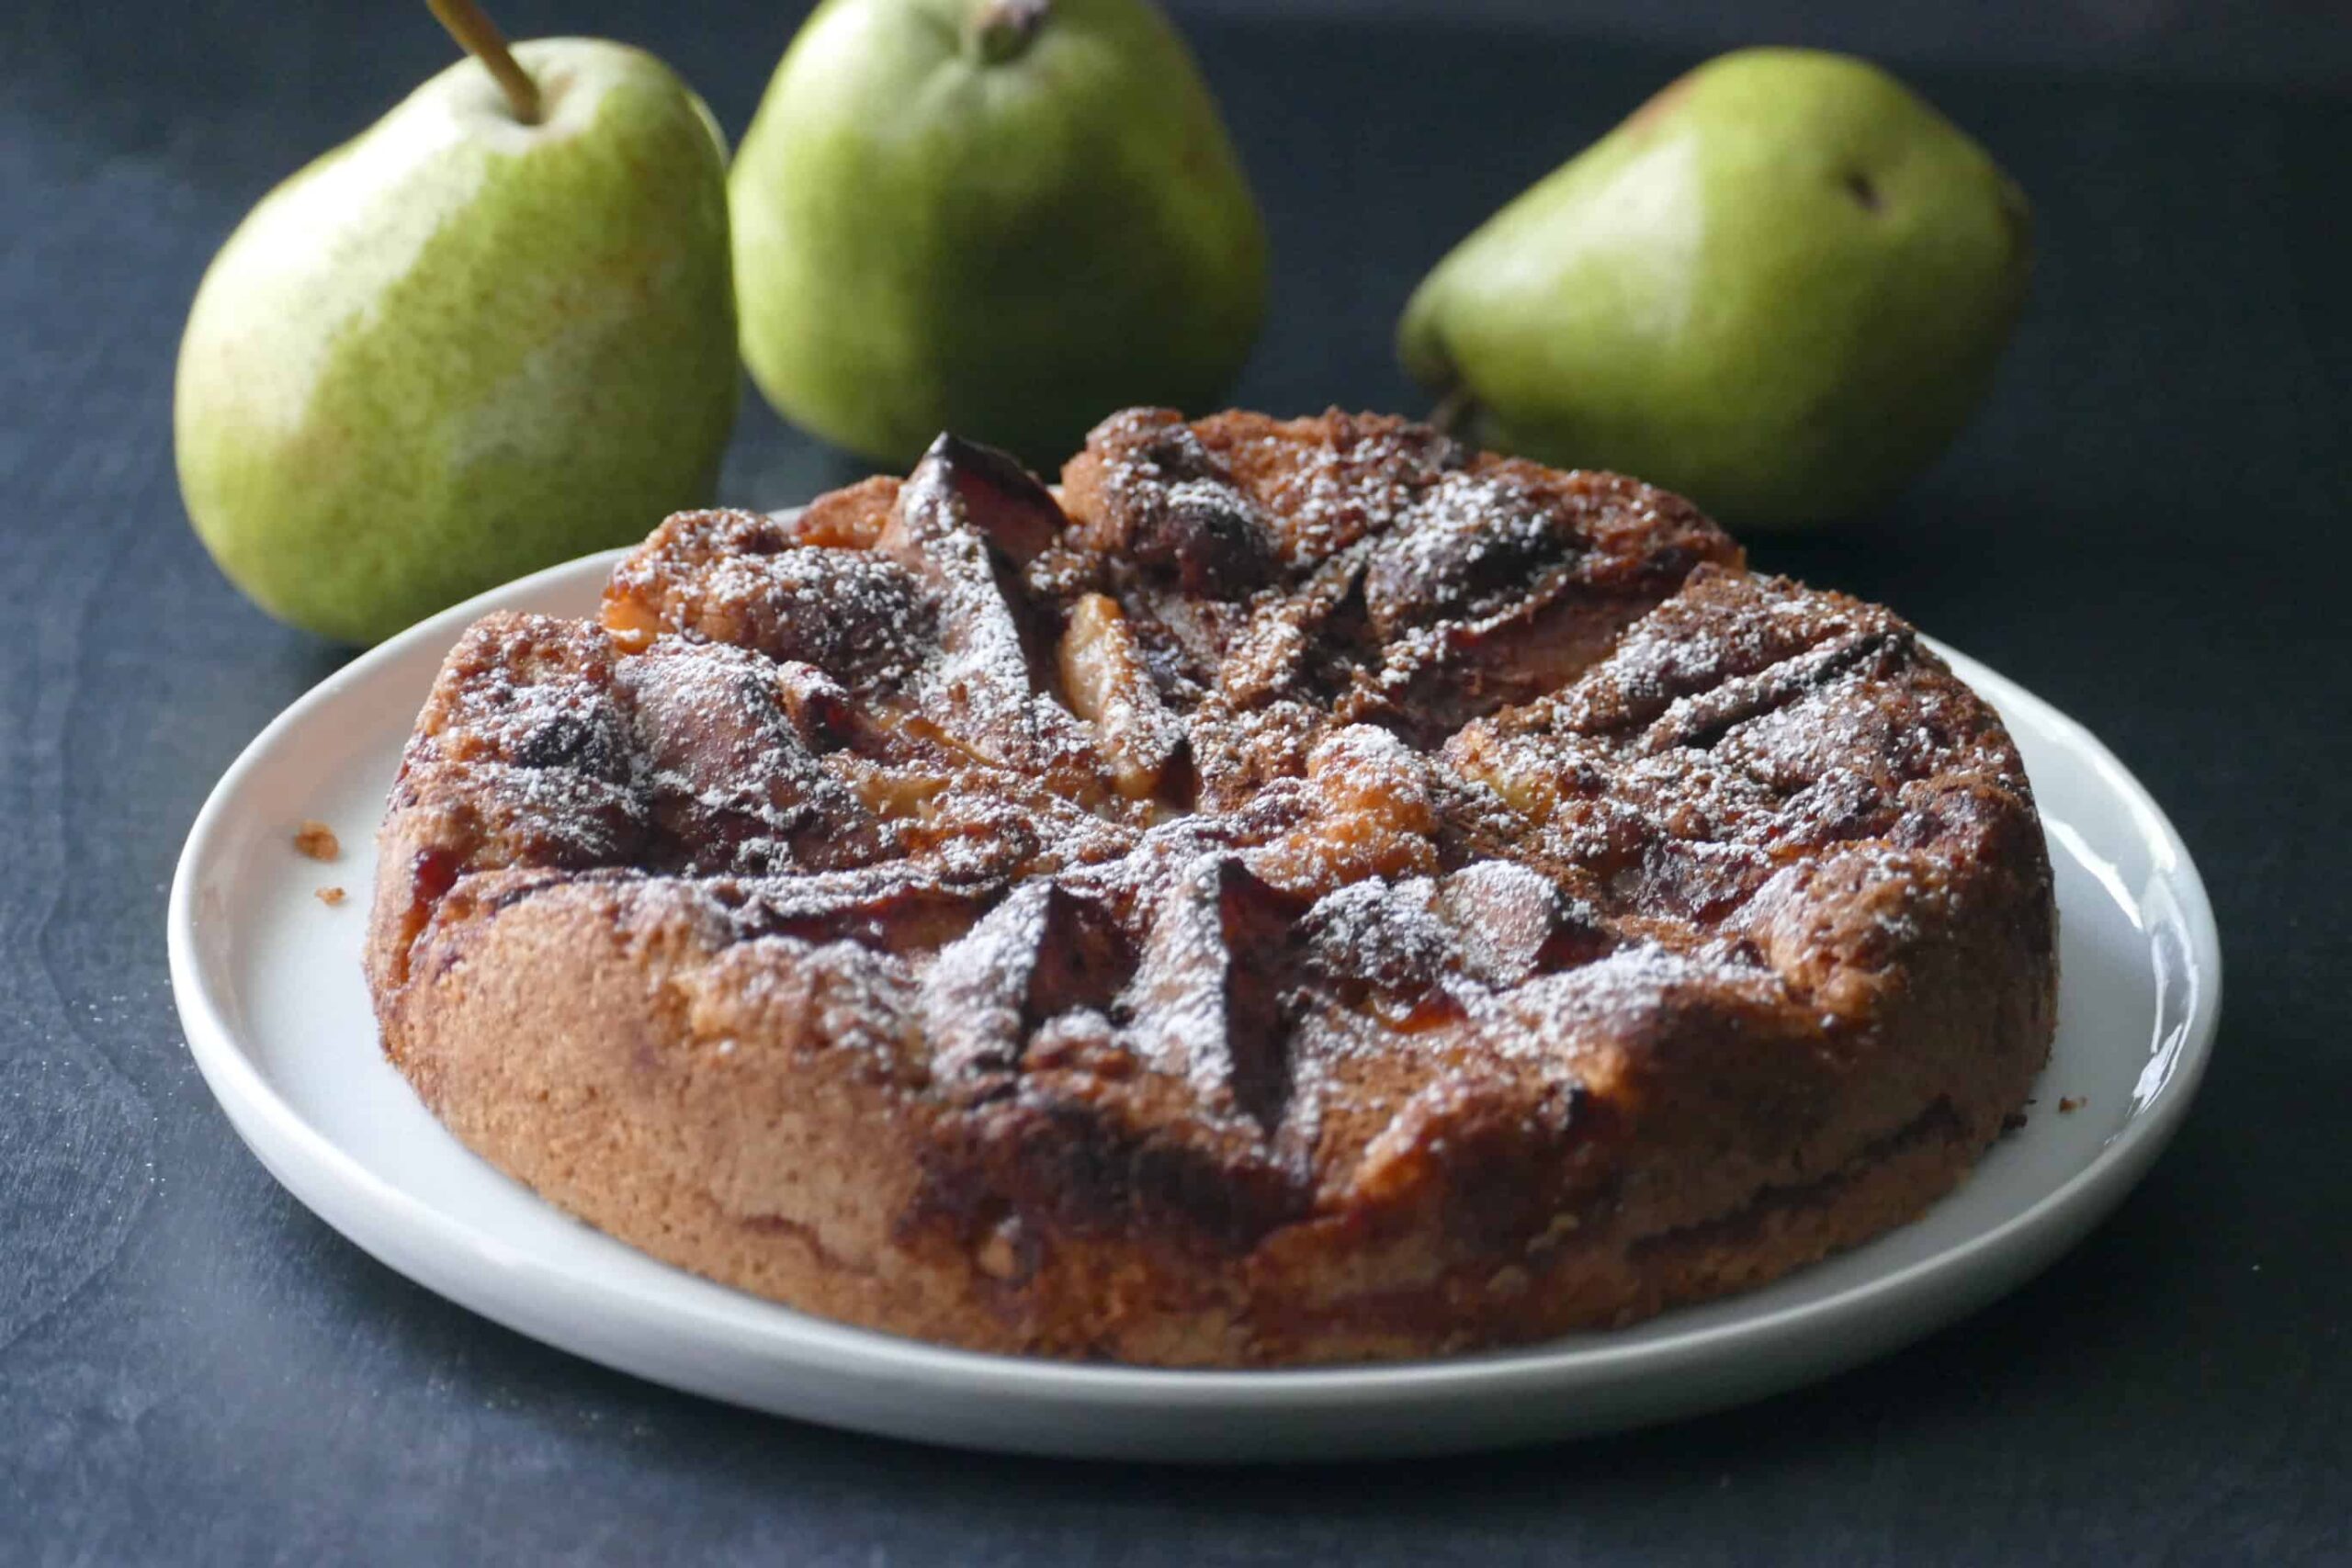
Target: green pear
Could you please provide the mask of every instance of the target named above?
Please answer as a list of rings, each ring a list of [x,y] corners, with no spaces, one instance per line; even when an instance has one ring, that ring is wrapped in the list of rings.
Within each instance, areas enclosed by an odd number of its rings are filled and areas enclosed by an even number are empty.
[[[2031,257],[2027,201],[1982,148],[1892,76],[1864,62],[1823,52],[1773,49],[1725,54],[1669,85],[1602,140],[1517,197],[1446,256],[1412,295],[1400,321],[1398,349],[1408,373],[1441,395],[1471,438],[1560,464],[1616,468],[1685,493],[1727,523],[1756,529],[1797,527],[1853,513],[1881,502],[1946,447],[1983,396],[2024,298]]]
[[[755,382],[786,418],[876,462],[904,468],[944,428],[1055,466],[1108,411],[1140,402],[1201,410],[1222,392],[1247,355],[1263,314],[1267,256],[1261,220],[1214,103],[1181,39],[1149,0],[825,0],[788,48],[737,154],[729,183],[743,353]]]
[[[227,576],[275,616],[339,640],[374,641],[450,603],[532,570],[641,536],[668,512],[707,502],[740,395],[720,135],[703,105],[665,65],[639,51],[596,39],[545,39],[513,51],[537,97],[536,123],[526,123],[482,63],[469,60],[435,77],[362,135],[289,177],[248,215],[209,269],[195,301],[177,363],[175,437],[184,499],[197,530]]]

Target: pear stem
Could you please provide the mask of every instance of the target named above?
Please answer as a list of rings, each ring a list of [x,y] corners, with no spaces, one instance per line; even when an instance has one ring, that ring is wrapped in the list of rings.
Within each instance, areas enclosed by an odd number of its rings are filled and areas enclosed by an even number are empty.
[[[1002,64],[1023,52],[1052,9],[1052,0],[984,0],[968,14],[964,34],[967,51],[987,64]]]
[[[1464,385],[1457,384],[1442,395],[1430,415],[1428,423],[1442,434],[1458,436],[1466,429],[1476,415],[1478,407],[1475,394]]]
[[[455,40],[486,67],[503,92],[517,118],[526,125],[538,125],[544,113],[538,84],[517,63],[501,30],[475,0],[426,0],[430,9]]]

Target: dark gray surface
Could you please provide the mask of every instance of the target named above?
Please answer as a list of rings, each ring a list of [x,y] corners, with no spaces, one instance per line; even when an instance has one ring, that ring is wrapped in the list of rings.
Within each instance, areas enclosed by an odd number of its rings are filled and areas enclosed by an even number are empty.
[[[1887,4],[1885,0],[1680,0],[1668,6],[1629,0],[1168,0],[1183,16],[1250,17],[1277,12],[1349,25],[1438,16],[1703,54],[1744,43],[1769,42],[1833,48],[1908,64],[2086,67],[2105,73],[2248,82],[2339,83],[2352,68],[2352,21],[2340,0],[1973,0],[1963,4]]]
[[[1887,600],[2097,728],[2168,807],[2211,881],[2230,969],[2217,1065],[2180,1141],[2114,1220],[2041,1280],[1965,1324],[1882,1364],[1748,1410],[1624,1438],[1442,1464],[1220,1474],[979,1460],[795,1426],[642,1386],[491,1327],[367,1260],[283,1194],[237,1143],[187,1063],[164,976],[162,905],[172,857],[206,789],[246,739],[340,656],[253,613],[213,573],[183,524],[168,450],[169,367],[181,316],[208,254],[270,182],[367,121],[445,55],[413,8],[319,6],[254,33],[258,8],[31,4],[0,22],[0,1562],[350,1562],[686,1558],[808,1562],[2342,1562],[2352,1556],[2352,1357],[2346,1357],[2346,939],[2347,378],[2346,174],[2352,115],[2342,91],[2179,85],[2096,72],[1915,73],[2010,165],[2040,204],[2043,267],[1994,403],[1957,451],[1874,526],[1758,552],[1765,563]],[[1279,254],[1276,316],[1238,396],[1269,409],[1416,405],[1387,359],[1387,326],[1413,277],[1469,224],[1690,61],[1691,54],[1395,20],[1343,26],[1223,15],[1192,24],[1268,205]],[[718,3],[666,32],[650,6],[510,6],[514,31],[620,31],[672,57],[740,131],[792,10]],[[849,472],[779,424],[749,399],[725,489],[743,502],[797,501]],[[2205,76],[2254,71],[2226,51]]]

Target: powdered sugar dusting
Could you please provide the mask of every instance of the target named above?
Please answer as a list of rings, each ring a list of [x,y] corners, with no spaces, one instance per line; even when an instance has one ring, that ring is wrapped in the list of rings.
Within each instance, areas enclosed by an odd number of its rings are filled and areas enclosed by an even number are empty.
[[[2020,768],[1997,724],[1885,611],[1736,570],[1733,547],[1678,503],[1609,475],[1564,475],[1474,454],[1424,428],[1335,415],[1305,430],[1233,415],[1195,427],[1134,413],[1110,423],[1069,472],[1068,528],[1015,559],[968,514],[948,452],[895,491],[850,491],[824,544],[751,513],[675,518],[615,572],[605,626],[503,616],[481,624],[452,656],[412,743],[394,811],[440,835],[462,866],[603,867],[712,904],[744,951],[790,955],[820,1033],[922,1057],[933,1082],[971,1101],[1017,1091],[1033,1044],[1081,1076],[1085,1040],[1166,1081],[1150,1114],[1334,1161],[1362,1154],[1311,1131],[1340,1084],[1391,1083],[1398,1107],[1469,1060],[1595,1063],[1685,1008],[1790,1006],[1866,1021],[1876,978],[1939,930],[1966,864],[2030,812]],[[1084,948],[1083,976],[1053,967]]]

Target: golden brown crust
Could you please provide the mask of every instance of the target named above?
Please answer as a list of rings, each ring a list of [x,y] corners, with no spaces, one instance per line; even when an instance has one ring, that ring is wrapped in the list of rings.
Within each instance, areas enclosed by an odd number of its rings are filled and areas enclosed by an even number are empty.
[[[1479,455],[1403,421],[1127,412],[1098,428],[1054,495],[992,453],[944,440],[913,476],[837,491],[790,523],[732,513],[673,517],[615,572],[601,625],[493,615],[460,640],[421,716],[386,818],[368,964],[389,1053],[458,1137],[562,1206],[668,1261],[842,1320],[974,1348],[1176,1365],[1264,1365],[1436,1353],[1616,1323],[1766,1280],[1909,1218],[1956,1181],[2023,1099],[2048,1050],[2055,982],[2050,874],[2022,767],[1996,717],[1885,610],[1745,572],[1735,547],[1684,502],[1626,480]]]

